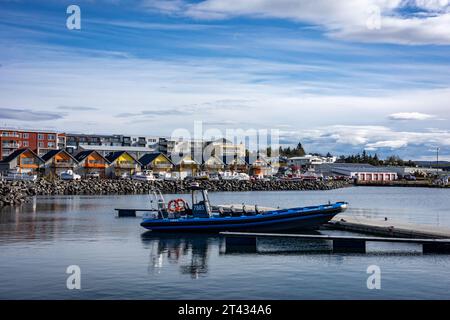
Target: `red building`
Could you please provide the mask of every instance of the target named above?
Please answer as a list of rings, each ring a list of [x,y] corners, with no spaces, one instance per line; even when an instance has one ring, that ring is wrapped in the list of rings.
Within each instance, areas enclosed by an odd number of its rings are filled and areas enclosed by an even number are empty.
[[[65,134],[61,134],[53,131],[29,130],[13,129],[0,129],[0,158],[3,159],[18,149],[24,148],[28,148],[32,150],[37,154],[41,156],[52,150],[65,148],[65,140],[66,142]]]

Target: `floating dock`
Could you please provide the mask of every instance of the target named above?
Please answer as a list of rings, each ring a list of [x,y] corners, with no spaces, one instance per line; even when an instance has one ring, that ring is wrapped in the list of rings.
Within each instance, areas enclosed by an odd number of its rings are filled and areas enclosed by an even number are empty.
[[[419,225],[388,219],[376,218],[371,218],[371,219],[358,216],[343,215],[341,214],[333,218],[325,227],[332,229],[348,231],[389,237],[412,238],[439,239],[450,239],[450,228],[439,227],[430,225]]]
[[[235,249],[241,246],[247,250],[250,248],[256,249],[258,238],[288,238],[310,240],[316,240],[333,241],[333,252],[341,252],[364,253],[366,252],[366,242],[373,242],[405,243],[414,244],[421,244],[423,253],[450,253],[450,239],[440,239],[396,238],[365,236],[349,236],[327,235],[286,234],[262,233],[236,232],[221,232],[220,234],[225,237],[226,245],[228,251],[228,247]]]

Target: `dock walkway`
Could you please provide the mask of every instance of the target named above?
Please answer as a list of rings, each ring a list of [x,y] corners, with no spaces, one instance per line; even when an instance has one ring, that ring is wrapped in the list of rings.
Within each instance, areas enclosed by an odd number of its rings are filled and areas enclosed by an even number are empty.
[[[391,237],[412,238],[443,239],[450,239],[450,228],[439,227],[430,225],[418,225],[389,219],[385,220],[381,218],[377,219],[371,219],[358,216],[352,216],[343,214],[339,214],[330,221],[326,226],[327,227],[333,229],[372,234],[375,235]]]
[[[257,242],[258,238],[288,238],[308,240],[316,240],[333,241],[333,252],[355,252],[362,253],[366,252],[366,242],[379,242],[402,243],[418,244],[422,245],[423,253],[450,253],[450,239],[431,239],[409,238],[374,237],[372,236],[359,236],[323,235],[293,234],[263,233],[239,232],[221,232],[220,234],[226,238],[226,247],[234,247],[238,246],[253,247],[256,251]]]

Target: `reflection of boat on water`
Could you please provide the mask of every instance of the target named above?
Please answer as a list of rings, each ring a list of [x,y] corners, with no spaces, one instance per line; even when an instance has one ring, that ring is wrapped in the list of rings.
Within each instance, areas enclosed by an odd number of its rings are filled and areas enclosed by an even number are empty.
[[[159,193],[158,207],[144,217],[141,226],[152,231],[163,232],[206,232],[239,231],[262,232],[303,230],[308,229],[316,229],[321,225],[327,222],[339,213],[347,209],[348,204],[344,202],[314,206],[262,211],[256,205],[253,211],[246,210],[245,205],[240,212],[232,209],[226,211],[223,206],[212,207],[210,203],[207,190],[194,183],[191,187],[192,193],[192,209],[184,199],[173,199],[166,205],[164,198]],[[201,193],[202,199],[197,202],[197,192]]]
[[[164,263],[167,262],[170,264],[179,264],[181,274],[190,274],[192,278],[198,278],[199,276],[208,272],[208,254],[211,249],[211,237],[207,235],[191,234],[184,234],[183,238],[165,233],[161,234],[150,232],[145,232],[141,236],[144,243],[149,245],[151,250],[150,255],[151,262],[149,266],[149,270],[159,272],[164,267]]]
[[[186,233],[180,234],[160,233],[147,231],[140,236],[145,248],[149,250],[149,257],[150,259],[148,269],[150,274],[158,274],[167,269],[177,266],[180,274],[189,275],[195,279],[208,274],[209,269],[208,265],[210,260],[224,255],[255,254],[277,255],[296,254],[300,253],[302,254],[330,252],[329,244],[325,241],[310,241],[312,240],[301,241],[269,238],[258,241],[258,245],[252,251],[242,246],[230,247],[226,243],[225,238],[216,234],[210,234]],[[316,231],[308,231],[307,234],[321,234]],[[218,257],[215,253],[219,253]]]

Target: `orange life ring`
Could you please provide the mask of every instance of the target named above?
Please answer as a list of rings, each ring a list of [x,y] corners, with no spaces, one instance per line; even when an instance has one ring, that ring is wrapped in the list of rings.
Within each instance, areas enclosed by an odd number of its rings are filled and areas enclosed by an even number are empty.
[[[174,199],[168,202],[168,211],[171,212],[178,212],[185,211],[186,207],[186,203],[183,199],[179,198],[180,199]]]

